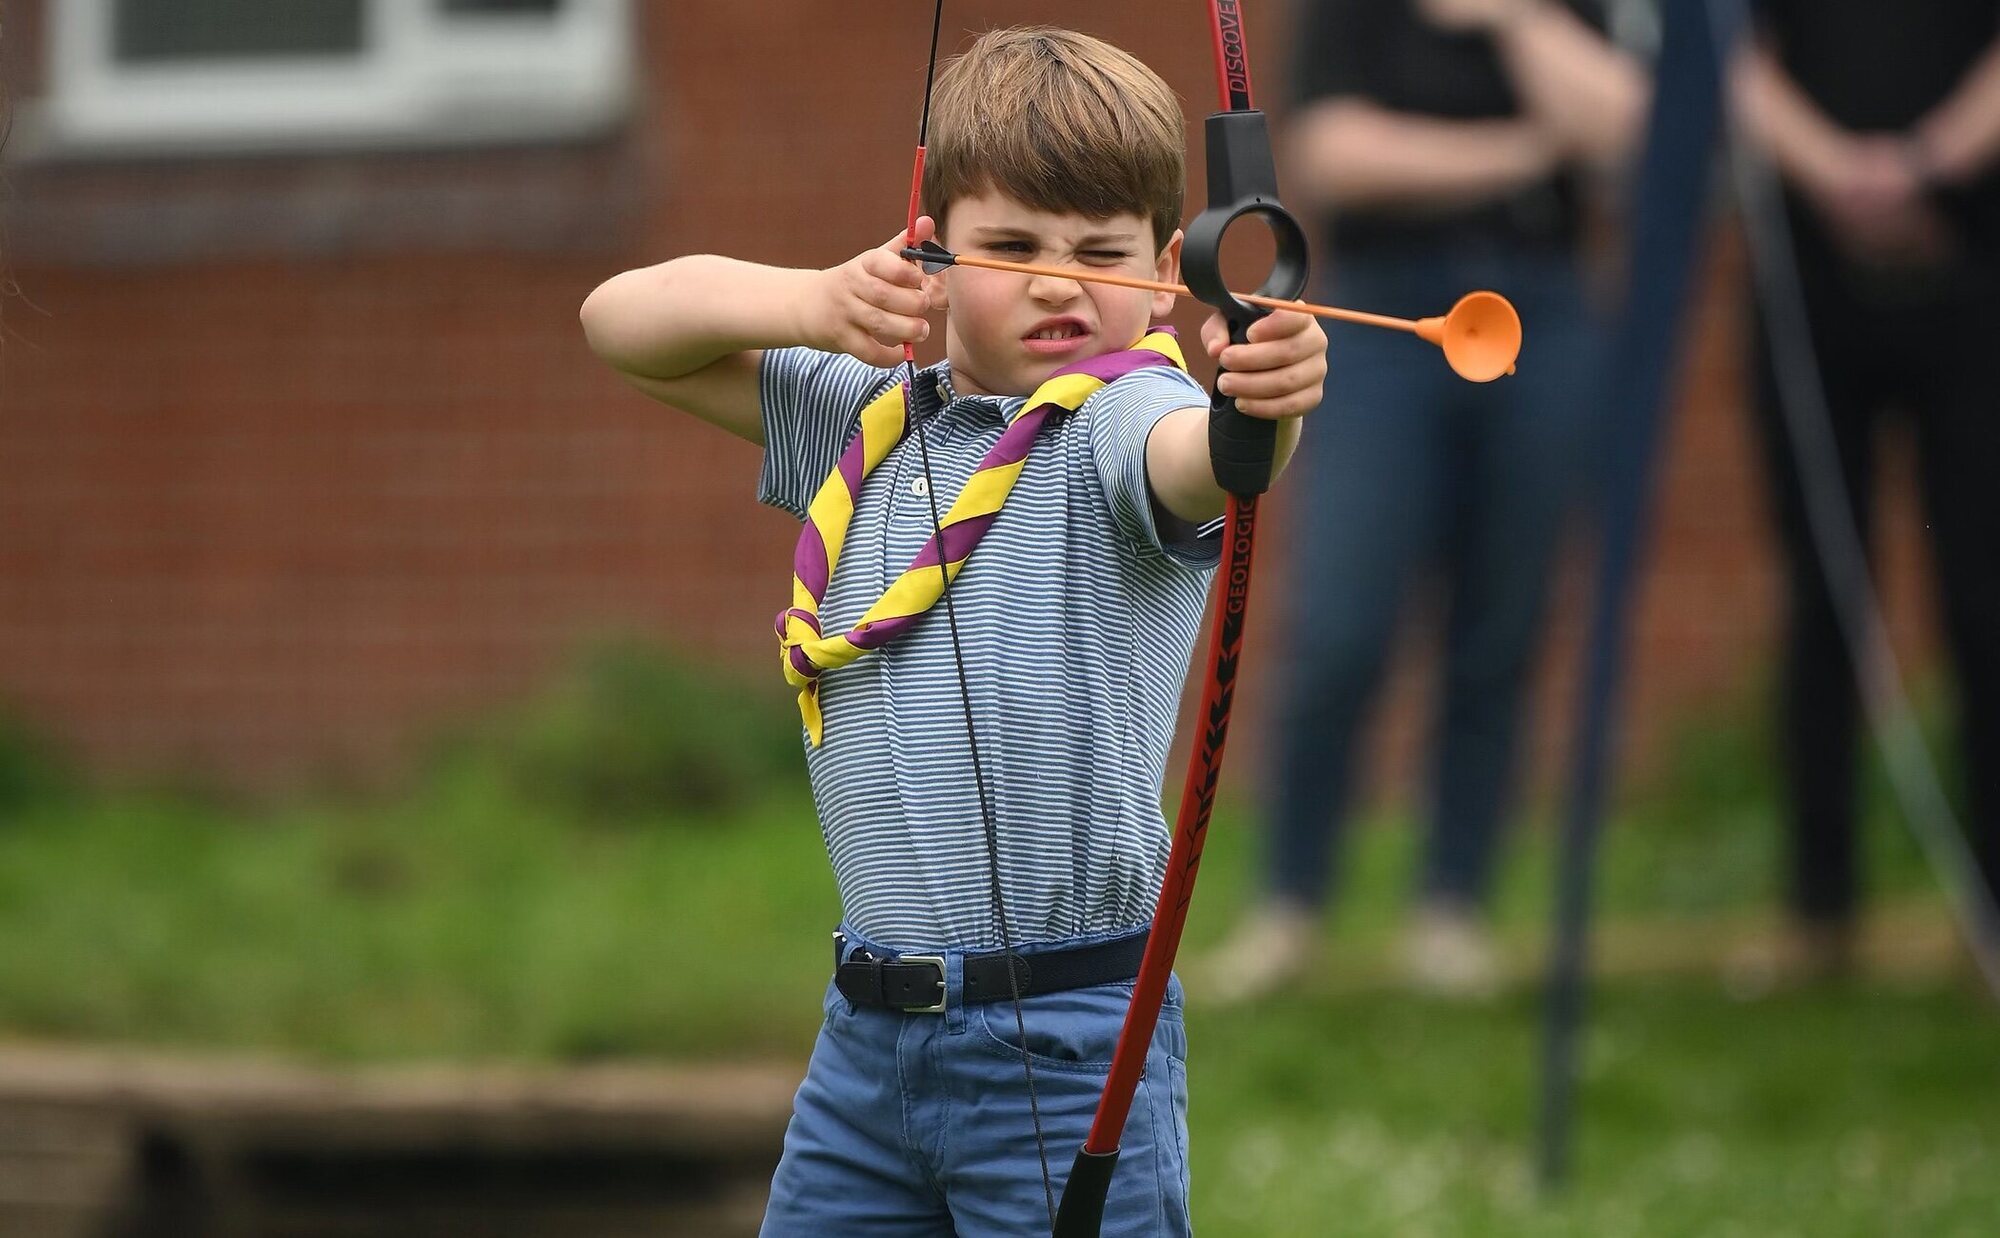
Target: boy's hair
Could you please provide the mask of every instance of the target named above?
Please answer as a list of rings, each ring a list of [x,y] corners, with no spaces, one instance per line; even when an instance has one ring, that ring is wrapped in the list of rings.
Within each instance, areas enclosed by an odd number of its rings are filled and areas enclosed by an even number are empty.
[[[1150,219],[1156,252],[1179,226],[1185,190],[1185,121],[1177,98],[1162,80],[1136,58],[1098,39],[1054,27],[1026,27],[989,31],[941,70],[932,102],[932,130],[923,180],[923,201],[942,233],[950,206],[958,199],[995,188],[1037,209],[1100,219],[1127,212]]]

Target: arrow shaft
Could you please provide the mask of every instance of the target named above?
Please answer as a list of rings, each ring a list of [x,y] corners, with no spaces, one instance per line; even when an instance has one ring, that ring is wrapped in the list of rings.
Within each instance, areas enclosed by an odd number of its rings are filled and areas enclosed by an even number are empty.
[[[1186,285],[1096,271],[1054,267],[958,254],[950,259],[955,265],[1028,275],[1088,282],[1188,297],[1193,295]],[[1254,294],[1237,293],[1238,297],[1245,302],[1271,309],[1305,313],[1319,317],[1410,332],[1418,331],[1418,324],[1413,320],[1296,300],[1289,300]],[[929,261],[942,261],[940,254],[911,251],[903,256]]]

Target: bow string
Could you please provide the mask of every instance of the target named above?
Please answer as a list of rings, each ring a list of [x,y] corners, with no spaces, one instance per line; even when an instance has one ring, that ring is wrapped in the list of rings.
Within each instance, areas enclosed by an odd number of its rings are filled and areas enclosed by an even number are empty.
[[[1138,978],[1089,1135],[1079,1150],[1057,1204],[1019,989],[1019,963],[1000,879],[998,832],[989,782],[983,769],[948,572],[940,562],[941,590],[983,827],[994,928],[1008,965],[1009,991],[1019,1042],[1052,1238],[1094,1238],[1098,1236],[1123,1132],[1144,1067],[1179,945],[1213,807],[1241,659],[1260,495],[1270,487],[1277,423],[1245,414],[1218,387],[1211,390],[1209,441],[1214,476],[1228,495],[1223,553],[1198,723],[1168,862]],[[1258,296],[1291,300],[1304,290],[1308,275],[1307,242],[1298,222],[1280,205],[1265,116],[1253,106],[1247,48],[1238,0],[1207,0],[1222,110],[1206,118],[1208,206],[1187,229],[1182,248],[1188,288],[1224,316],[1232,343],[1245,343],[1250,325],[1270,311],[1230,293],[1221,275],[1220,248],[1228,227],[1249,215],[1260,217],[1276,241],[1276,258]],[[914,247],[943,5],[936,0],[906,228],[906,245]],[[935,531],[943,534],[923,423],[913,426]],[[912,412],[917,373],[912,344],[904,343],[904,397]]]
[[[941,600],[945,614],[980,812],[993,923],[1006,965],[1009,996],[1017,1032],[1046,1207],[1052,1231],[1056,1225],[1057,1205],[1032,1060],[1028,1045],[1020,987],[1022,966],[1013,942],[1012,931],[1001,882],[997,823],[990,786],[983,769],[953,598],[953,574],[940,553]],[[935,0],[919,134],[914,156],[904,245],[915,246],[930,115],[944,0]],[[904,342],[904,402],[913,424],[936,543],[943,546],[943,523],[922,419],[916,419],[914,396],[917,377],[913,343]]]

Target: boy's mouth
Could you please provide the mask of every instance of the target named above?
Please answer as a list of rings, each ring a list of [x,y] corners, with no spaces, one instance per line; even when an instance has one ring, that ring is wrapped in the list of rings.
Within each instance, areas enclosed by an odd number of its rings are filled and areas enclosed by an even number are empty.
[[[1067,317],[1043,320],[1023,336],[1023,342],[1030,352],[1043,355],[1058,354],[1077,350],[1089,338],[1090,332],[1081,320]]]

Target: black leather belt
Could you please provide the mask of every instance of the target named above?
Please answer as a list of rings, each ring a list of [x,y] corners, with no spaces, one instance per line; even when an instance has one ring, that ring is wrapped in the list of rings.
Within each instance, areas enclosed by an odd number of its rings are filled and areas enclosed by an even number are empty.
[[[946,1008],[945,960],[941,955],[904,954],[882,959],[861,948],[849,957],[844,937],[836,933],[836,988],[852,1003],[913,1013],[942,1013]],[[1013,956],[1019,996],[1023,997],[1132,980],[1138,972],[1148,938],[1145,931],[1129,936],[1083,947]],[[1009,984],[1006,955],[1001,952],[964,955],[963,1000],[969,1004],[1010,999],[1016,988]]]

